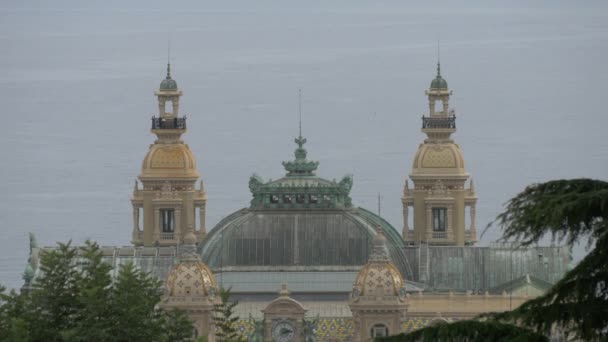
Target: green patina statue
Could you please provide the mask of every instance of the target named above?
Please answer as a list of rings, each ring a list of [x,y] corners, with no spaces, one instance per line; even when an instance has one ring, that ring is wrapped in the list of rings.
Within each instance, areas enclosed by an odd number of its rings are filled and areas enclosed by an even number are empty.
[[[265,322],[264,320],[258,321],[257,321],[253,318],[251,314],[249,314],[249,321],[254,330],[247,338],[247,342],[263,342],[264,340],[264,328]]]
[[[317,340],[315,335],[318,321],[319,317],[317,316],[316,318],[311,321],[312,320],[303,320],[303,332],[302,330],[303,337],[303,341],[306,342],[316,342]]]

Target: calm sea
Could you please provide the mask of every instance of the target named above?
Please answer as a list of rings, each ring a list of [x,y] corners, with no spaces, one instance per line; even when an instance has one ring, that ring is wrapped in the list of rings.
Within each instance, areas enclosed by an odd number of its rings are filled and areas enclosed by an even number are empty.
[[[3,107],[0,140],[0,284],[19,288],[28,252],[28,232],[35,233],[41,245],[53,245],[57,241],[94,239],[105,245],[129,245],[132,227],[129,197],[143,158],[154,137],[149,133],[150,118],[157,108],[153,93],[164,76],[169,39],[173,74],[184,92],[181,109],[188,115],[189,132],[184,137],[196,155],[209,197],[207,218],[210,228],[223,217],[249,204],[248,178],[255,172],[267,179],[283,176],[281,161],[292,159],[297,128],[298,88],[302,88],[303,128],[310,159],[320,161],[319,175],[329,179],[354,174],[353,201],[375,211],[380,193],[382,214],[400,231],[402,225],[400,196],[416,150],[423,137],[420,118],[428,105],[424,93],[435,73],[438,39],[441,43],[441,70],[454,92],[451,103],[458,115],[458,131],[454,137],[465,153],[466,167],[473,176],[479,197],[477,222],[480,229],[500,212],[505,201],[530,183],[559,178],[586,177],[608,179],[607,98],[608,84],[608,2],[521,1],[490,8],[486,1],[414,4],[386,1],[369,4],[346,1],[244,1],[227,3],[123,1],[85,2],[39,2],[3,1],[0,5],[0,101]],[[494,228],[485,235],[484,244],[499,238],[500,231]]]

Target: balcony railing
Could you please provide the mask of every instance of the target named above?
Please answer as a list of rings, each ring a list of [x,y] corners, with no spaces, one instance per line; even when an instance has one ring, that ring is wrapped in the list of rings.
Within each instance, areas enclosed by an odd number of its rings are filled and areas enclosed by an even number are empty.
[[[455,116],[443,117],[428,117],[422,116],[422,129],[456,129]]]
[[[172,232],[161,232],[160,235],[161,240],[173,240],[174,238],[174,233]]]
[[[186,117],[178,118],[171,118],[167,119],[167,118],[152,117],[152,129],[186,129]]]
[[[435,239],[447,239],[447,232],[433,232],[432,234],[432,238]]]

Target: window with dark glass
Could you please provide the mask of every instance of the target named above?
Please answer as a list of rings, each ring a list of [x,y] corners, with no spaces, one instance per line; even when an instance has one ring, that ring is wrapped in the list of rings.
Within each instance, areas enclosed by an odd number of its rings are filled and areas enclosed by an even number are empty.
[[[292,199],[290,195],[283,195],[283,203],[290,204],[288,203],[292,203]]]
[[[270,202],[273,203],[279,203],[279,199],[278,196],[274,195],[271,195],[270,198]]]
[[[446,230],[447,222],[447,208],[433,208],[432,211],[432,217],[433,231],[439,231],[441,232]]]
[[[309,195],[309,203],[314,203],[312,204],[318,203],[318,197],[315,195],[311,195],[313,194]]]
[[[301,194],[297,194],[296,197],[296,203],[301,204],[305,203],[305,195]]]
[[[174,209],[161,209],[160,212],[161,226],[162,232],[174,232],[174,223],[175,219],[174,214]]]

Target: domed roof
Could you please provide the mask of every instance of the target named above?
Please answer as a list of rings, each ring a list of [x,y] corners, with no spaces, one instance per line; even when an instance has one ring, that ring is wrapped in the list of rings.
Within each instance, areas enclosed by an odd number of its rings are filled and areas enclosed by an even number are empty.
[[[431,89],[448,89],[447,81],[444,79],[439,75],[437,75],[436,78],[433,79],[430,86]]]
[[[167,277],[166,284],[167,296],[170,297],[190,296],[195,297],[207,297],[214,298],[218,288],[216,280],[210,268],[204,263],[200,259],[196,253],[194,243],[189,243],[184,245],[182,255],[178,264],[174,265]]]
[[[305,211],[253,210],[245,208],[230,215],[219,223],[208,233],[203,241],[202,258],[212,268],[224,267],[234,270],[252,268],[294,269],[306,271],[331,269],[338,270],[358,271],[361,265],[366,263],[372,250],[371,245],[375,232],[374,225],[380,225],[387,239],[389,257],[401,271],[407,274],[411,273],[403,250],[404,246],[402,238],[395,228],[380,217],[362,208],[355,208],[329,211],[312,209]]]
[[[313,173],[319,164],[306,159],[306,152],[303,147],[306,139],[297,137],[296,160],[282,163],[287,171],[286,177],[274,181],[265,182],[258,176],[251,177],[249,186],[253,196],[250,207],[233,213],[217,224],[204,239],[202,250],[202,259],[215,269],[219,267],[235,271],[254,269],[304,271],[324,271],[329,270],[355,272],[367,262],[371,249],[371,242],[375,234],[375,226],[379,225],[387,237],[390,258],[402,272],[410,272],[403,249],[405,244],[396,229],[380,217],[364,209],[353,207],[349,194],[353,184],[352,176],[347,176],[338,182],[320,178]]]
[[[161,83],[159,89],[162,91],[174,91],[178,89],[177,84],[175,80],[171,78],[170,69],[170,64],[167,64],[167,74],[165,79],[161,81]]]
[[[187,145],[180,143],[174,144],[152,144],[143,162],[140,178],[198,178],[200,175],[197,169],[195,159],[193,154]]]
[[[386,240],[382,231],[379,228],[373,241],[372,251],[368,263],[363,266],[359,272],[354,282],[352,296],[356,300],[361,296],[375,295],[378,296],[394,296],[405,299],[405,284],[400,272],[390,261],[386,245]]]
[[[430,85],[430,89],[437,89],[446,90],[448,89],[448,85],[446,80],[442,78],[441,74],[440,73],[440,65],[438,62],[437,67],[437,74],[435,78],[432,81]]]
[[[454,143],[426,143],[421,144],[414,159],[413,166],[413,174],[452,174],[457,173],[466,174],[463,155],[458,145]]]

